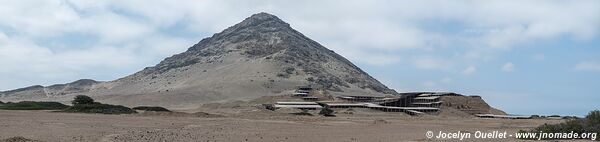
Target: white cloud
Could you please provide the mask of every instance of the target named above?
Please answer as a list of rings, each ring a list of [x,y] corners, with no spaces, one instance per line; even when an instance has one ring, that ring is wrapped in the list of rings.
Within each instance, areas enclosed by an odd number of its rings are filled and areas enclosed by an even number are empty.
[[[391,65],[394,64],[398,63],[402,61],[399,55],[392,54],[383,52],[377,52],[370,50],[362,50],[359,48],[355,48],[357,49],[349,50],[342,50],[336,51],[337,53],[342,55],[346,58],[347,58],[353,62],[358,63],[362,63],[370,65],[381,66]],[[333,43],[329,43],[328,47],[330,48],[339,49],[343,49],[344,44],[340,43],[335,43],[331,42]]]
[[[501,70],[505,72],[511,72],[515,70],[515,65],[513,63],[509,62],[505,63],[502,67]]]
[[[419,57],[421,58],[414,59],[413,62],[416,68],[420,69],[435,70],[446,70],[451,68],[452,64],[450,61],[434,57]]]
[[[135,66],[148,66],[171,54],[182,51],[205,35],[210,35],[234,24],[251,14],[263,11],[277,15],[299,31],[355,62],[380,66],[402,63],[412,63],[418,69],[448,70],[460,64],[475,64],[481,58],[488,58],[499,49],[510,49],[520,44],[562,37],[572,37],[577,40],[588,40],[596,36],[600,23],[600,1],[589,0],[573,1],[518,1],[514,0],[441,2],[437,1],[364,1],[357,0],[331,1],[269,1],[175,0],[171,1],[137,0],[122,1],[54,0],[37,1],[29,0],[5,1],[0,6],[0,31],[6,40],[3,44],[0,62],[17,61],[21,65],[5,66],[11,70],[27,70],[35,67],[41,72],[48,69],[57,74],[92,74],[95,69],[78,70],[97,66],[118,67],[124,64],[135,64]],[[412,58],[431,54],[443,47],[462,49],[467,62],[436,58],[409,60]],[[69,38],[61,37],[73,33],[93,37],[88,45],[82,46],[77,44],[59,48],[39,41],[57,40],[69,42]],[[136,58],[126,62],[98,62],[99,56],[123,56],[121,58]],[[440,31],[439,27],[448,26],[446,22],[457,24],[459,28],[451,32]],[[69,70],[64,67],[53,67],[43,68],[49,64],[67,64],[74,70]],[[184,32],[176,36],[164,31],[173,28]],[[75,54],[92,54],[96,52],[102,52],[88,57]],[[0,76],[14,76],[14,72]],[[476,71],[474,66],[470,74]],[[409,58],[407,62],[400,60]],[[33,56],[19,56],[25,54]]]
[[[585,61],[581,62],[575,65],[575,70],[582,71],[591,71],[600,72],[600,63],[598,62],[588,61]]]
[[[476,70],[477,70],[475,66],[470,66],[466,68],[461,72],[466,75],[470,75],[476,72]]]
[[[48,85],[58,83],[63,83],[73,81],[82,78],[89,78],[103,80],[112,80],[135,72],[140,70],[144,67],[153,65],[159,62],[163,58],[179,52],[183,52],[190,45],[197,41],[190,42],[186,40],[174,38],[160,37],[147,37],[148,39],[135,44],[129,44],[119,47],[107,45],[101,45],[77,49],[71,49],[59,52],[21,37],[10,37],[0,31],[0,64],[4,67],[0,71],[0,90],[12,89],[37,84]]]
[[[125,67],[131,65],[137,64],[135,54],[130,50],[126,48],[104,47],[94,47],[83,50],[70,50],[62,52],[55,52],[46,47],[38,45],[26,39],[8,37],[1,33],[0,46],[0,63],[4,66],[1,72],[5,74],[14,73],[36,75],[45,73],[49,74],[82,70],[86,70],[86,68],[94,66],[100,66],[112,68]]]

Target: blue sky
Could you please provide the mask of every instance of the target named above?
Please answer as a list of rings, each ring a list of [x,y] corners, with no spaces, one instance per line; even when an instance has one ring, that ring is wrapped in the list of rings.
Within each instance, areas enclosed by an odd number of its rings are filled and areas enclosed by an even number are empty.
[[[600,2],[591,0],[567,1],[514,1],[510,0],[484,1],[344,1],[193,1],[179,0],[169,1],[139,0],[123,1],[51,0],[16,0],[3,1],[0,10],[0,90],[8,90],[37,84],[46,85],[69,82],[82,78],[88,78],[107,81],[119,78],[156,64],[164,58],[183,51],[200,40],[233,25],[254,13],[267,12],[278,16],[302,33],[349,59],[389,87],[401,92],[412,91],[452,91],[468,95],[479,95],[492,105],[513,114],[538,114],[585,115],[589,110],[600,109],[600,64]]]

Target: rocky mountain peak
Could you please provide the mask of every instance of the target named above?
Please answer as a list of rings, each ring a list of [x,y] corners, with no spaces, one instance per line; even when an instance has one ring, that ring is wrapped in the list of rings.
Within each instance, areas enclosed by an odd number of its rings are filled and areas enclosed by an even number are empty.
[[[232,43],[238,43],[248,41],[262,41],[270,39],[279,38],[279,39],[286,35],[291,36],[295,36],[297,37],[302,34],[298,32],[291,28],[289,24],[283,21],[276,16],[267,13],[261,12],[253,15],[245,19],[241,22],[230,27],[219,33],[214,34],[212,37],[206,38],[202,40],[198,43],[192,47],[187,50],[190,51],[198,51],[203,50],[210,45],[214,45],[221,44],[225,42]]]
[[[341,91],[340,87],[351,88],[352,84],[362,89],[368,88],[377,92],[388,94],[396,93],[370,76],[352,63],[343,57],[305,36],[301,33],[295,30],[287,23],[275,16],[267,13],[257,13],[247,18],[241,22],[220,32],[202,40],[184,52],[165,59],[155,67],[148,68],[141,72],[145,76],[151,74],[159,74],[174,69],[200,64],[221,63],[224,58],[240,55],[248,60],[264,60],[276,64],[284,70],[281,76],[297,75],[295,74],[289,74],[290,70],[295,70],[301,72],[306,76],[308,81],[328,89],[337,91]]]
[[[233,27],[245,28],[249,26],[271,27],[289,27],[289,24],[283,21],[276,16],[263,12],[255,14],[247,18],[238,24]]]
[[[254,32],[254,33],[277,32],[287,32],[293,30],[288,23],[283,21],[276,16],[267,13],[261,12],[263,13],[258,13],[251,16],[247,18],[241,22],[233,26],[226,29],[221,33],[216,35],[217,37],[222,36],[227,36],[233,33],[237,34],[242,33],[250,33]]]

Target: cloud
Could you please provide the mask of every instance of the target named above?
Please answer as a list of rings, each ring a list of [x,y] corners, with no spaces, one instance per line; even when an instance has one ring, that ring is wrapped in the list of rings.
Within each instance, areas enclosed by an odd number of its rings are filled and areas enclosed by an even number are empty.
[[[600,64],[599,62],[589,61],[585,61],[581,62],[575,65],[575,70],[582,71],[589,71],[600,72]]]
[[[476,72],[477,68],[474,66],[470,66],[466,68],[461,72],[466,75],[470,75]]]
[[[40,73],[46,73],[50,74],[76,70],[86,70],[86,68],[93,66],[100,66],[112,68],[124,67],[136,64],[136,57],[131,55],[133,51],[127,48],[105,47],[104,46],[94,47],[82,50],[70,50],[62,52],[56,52],[46,47],[40,46],[29,40],[21,38],[12,38],[0,33],[0,63],[5,67],[1,72],[8,73],[29,73],[33,74]]]
[[[166,56],[182,51],[202,38],[224,29],[255,13],[264,11],[277,15],[299,31],[318,42],[355,62],[378,66],[405,64],[413,64],[416,69],[441,70],[452,70],[454,66],[476,64],[499,50],[510,49],[522,44],[563,37],[568,37],[578,40],[588,40],[596,37],[600,23],[600,10],[596,7],[600,2],[592,0],[570,1],[518,1],[514,0],[441,2],[437,1],[362,1],[358,0],[332,1],[268,1],[176,0],[171,1],[139,0],[119,1],[115,0],[99,1],[77,0],[47,0],[43,1],[21,0],[3,2],[0,6],[0,31],[6,40],[3,44],[0,60],[6,63],[8,70],[27,70],[35,68],[40,72],[48,72],[46,76],[70,76],[67,74],[96,74],[99,67],[112,67],[119,72],[134,72],[131,68],[152,65]],[[448,49],[466,56],[465,60],[443,58]],[[104,62],[99,63],[100,56],[118,56],[118,60],[129,60],[124,62],[108,59]],[[48,43],[48,41],[66,41],[58,45]],[[15,72],[0,74],[0,76],[14,76]],[[85,38],[86,44],[79,44],[79,38]],[[45,68],[49,64],[59,64],[59,66]],[[116,78],[120,75],[113,74],[106,78]],[[16,76],[28,76],[29,72]],[[17,56],[31,53],[32,56]],[[117,68],[123,66],[131,67],[126,69]],[[10,60],[20,64],[8,63]],[[106,74],[111,72],[100,70]]]
[[[523,1],[519,2],[513,1],[494,1],[490,2],[476,2],[470,3],[476,5],[466,10],[473,12],[467,13],[465,17],[482,36],[481,40],[483,45],[500,48],[510,48],[516,44],[554,38],[563,35],[571,36],[578,39],[589,39],[597,34],[598,26],[596,26],[600,21],[597,14],[600,10],[596,9],[591,5],[598,5],[598,1],[581,1],[577,2],[557,1],[550,2],[528,1]],[[561,17],[568,17],[566,20]]]
[[[452,63],[450,61],[434,57],[420,57],[413,60],[413,64],[417,69],[436,70],[446,70],[451,68],[452,67]]]
[[[513,63],[509,62],[505,63],[502,67],[501,70],[505,72],[511,72],[515,70],[515,67]]]
[[[384,52],[380,52],[371,50],[366,50],[358,48],[357,48],[353,50],[343,50],[335,51],[339,54],[343,55],[347,58],[353,62],[358,63],[362,63],[370,65],[379,66],[383,66],[390,65],[398,63],[402,61],[401,57],[398,55],[388,53]],[[329,48],[339,49],[343,49],[344,44],[331,42],[328,45]]]

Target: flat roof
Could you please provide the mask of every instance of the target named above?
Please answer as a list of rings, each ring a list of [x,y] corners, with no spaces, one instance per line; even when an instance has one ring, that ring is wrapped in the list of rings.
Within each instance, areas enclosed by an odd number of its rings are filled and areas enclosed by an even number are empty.
[[[413,99],[416,99],[429,100],[441,98],[438,96],[432,96],[430,97],[417,97]]]
[[[318,103],[314,102],[276,102],[277,105],[318,105]]]
[[[416,103],[411,103],[414,104],[425,104],[423,105],[432,104],[437,104],[442,103],[442,101],[438,101],[436,102],[430,102]]]
[[[432,94],[424,93],[426,94],[421,94],[417,96],[422,97],[430,96]]]
[[[487,117],[502,118],[531,118],[531,116],[527,116],[511,115],[503,115],[487,114],[475,114],[476,116],[481,117]]]
[[[381,99],[378,100],[392,100],[401,99],[399,98],[383,98]]]
[[[276,108],[322,108],[322,106],[318,105],[277,105],[277,104],[273,106]]]
[[[327,103],[324,105],[331,106],[368,106],[363,103],[335,103],[327,104]]]
[[[353,97],[358,98],[356,97],[367,98],[385,98],[385,96],[376,96],[362,95],[342,95],[348,97]]]
[[[397,107],[387,106],[383,106],[375,104],[370,103],[366,103],[367,105],[368,106],[374,108],[379,108],[394,109],[411,110],[439,110],[438,108],[430,107]]]
[[[439,110],[439,108],[429,107],[387,107],[390,108],[395,108],[409,110]]]
[[[426,114],[424,113],[419,111],[413,110],[407,110],[405,111],[411,112],[417,114]]]
[[[369,103],[364,103],[366,106],[371,107],[385,107],[377,104]]]

